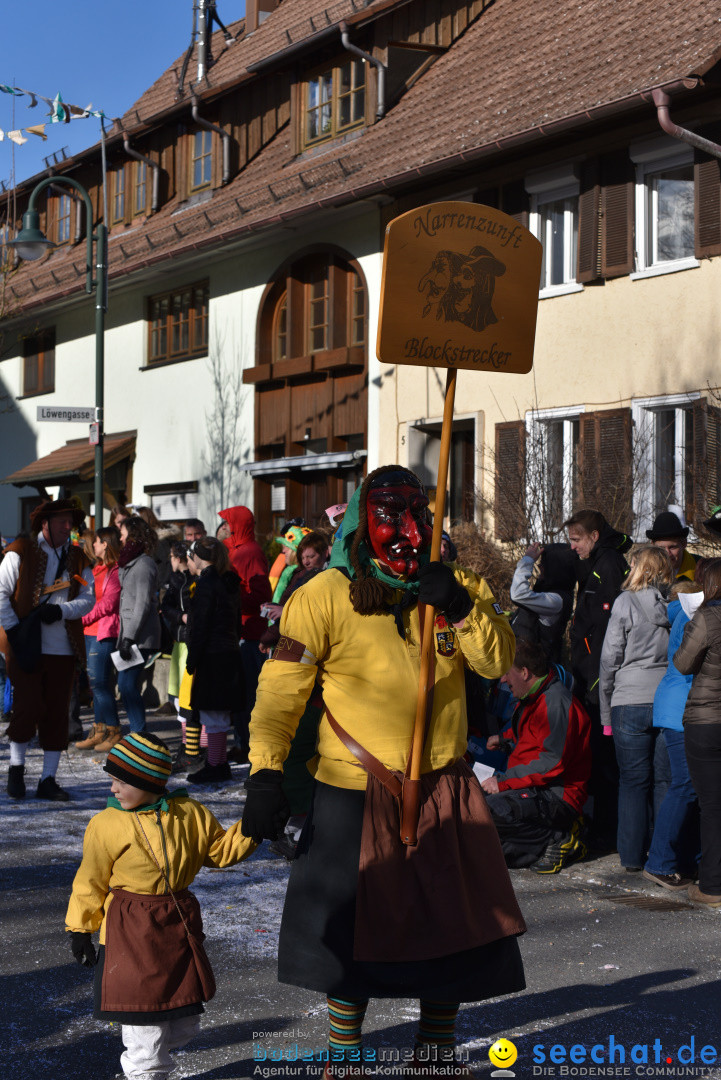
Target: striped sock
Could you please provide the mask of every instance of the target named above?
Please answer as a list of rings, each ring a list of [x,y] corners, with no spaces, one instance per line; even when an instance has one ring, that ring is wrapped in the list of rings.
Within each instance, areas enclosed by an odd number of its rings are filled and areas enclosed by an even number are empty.
[[[200,730],[200,747],[205,748],[209,746],[208,739],[208,735],[205,726],[203,725]]]
[[[191,723],[187,723],[185,727],[185,743],[186,755],[194,757],[200,755],[200,727]]]
[[[225,731],[208,733],[207,738],[207,760],[208,764],[213,766],[223,764],[227,759],[227,733]]]
[[[336,1051],[358,1050],[361,1046],[361,1031],[368,1003],[368,999],[359,1001],[348,1001],[327,997],[330,1030],[329,1035],[329,1049]],[[353,1060],[359,1060],[356,1056]]]
[[[182,719],[180,720],[181,728],[181,741],[184,745],[186,742],[186,721]]]
[[[418,1032],[416,1036],[416,1046],[430,1045],[443,1046],[455,1046],[455,1025],[459,1007],[458,1003],[439,1002],[420,999],[420,1016]]]

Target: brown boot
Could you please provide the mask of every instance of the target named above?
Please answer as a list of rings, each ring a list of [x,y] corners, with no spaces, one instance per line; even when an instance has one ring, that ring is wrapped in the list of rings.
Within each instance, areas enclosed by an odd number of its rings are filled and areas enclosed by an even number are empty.
[[[103,741],[99,743],[93,748],[96,753],[105,754],[112,750],[117,743],[121,740],[122,735],[120,726],[108,726],[105,733],[105,737]]]
[[[103,742],[106,736],[106,725],[103,723],[93,723],[88,736],[84,739],[75,743],[75,749],[82,751],[95,749],[99,744]]]

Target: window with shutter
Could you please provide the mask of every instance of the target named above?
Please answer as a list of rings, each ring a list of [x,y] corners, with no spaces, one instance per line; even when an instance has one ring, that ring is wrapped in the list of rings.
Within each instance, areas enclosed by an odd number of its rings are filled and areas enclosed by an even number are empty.
[[[55,388],[55,330],[51,329],[23,339],[23,395],[27,396],[44,394],[54,392]]]
[[[635,240],[636,276],[645,277],[699,266],[695,256],[695,208],[693,152],[691,148],[667,137],[662,137],[632,145],[629,152],[636,168],[635,223]]]
[[[695,235],[695,253],[697,259],[721,254],[721,161],[696,149],[694,156]],[[721,125],[716,124],[702,129],[699,133],[711,140],[717,142],[721,139]]]
[[[578,204],[578,234],[577,279],[579,283],[587,283],[598,280],[601,275],[600,242],[601,219],[600,214],[601,191],[599,175],[599,163],[596,158],[584,163],[581,170],[580,189]]]
[[[613,526],[629,533],[633,520],[632,420],[630,408],[618,408],[583,414],[580,423],[578,482],[579,502],[585,508],[600,511]]]
[[[630,274],[634,267],[633,216],[634,202],[634,176],[632,164],[626,150],[603,158],[601,170],[601,206],[602,218],[601,241],[601,261],[602,275],[606,278]]]
[[[721,501],[721,409],[701,398],[688,411],[690,423],[687,438],[687,452],[686,471],[687,483],[685,511],[688,520],[698,525],[709,516],[711,509]]]
[[[578,481],[578,452],[581,418],[584,412],[583,406],[530,411],[526,416],[526,512],[533,537],[544,542],[552,541],[565,520],[572,515],[575,503]]]
[[[636,533],[640,535],[650,527],[656,515],[674,506],[687,515],[694,500],[694,447],[694,426],[698,438],[698,425],[694,425],[694,411],[700,396],[695,392],[633,400],[632,405],[634,440],[633,463],[633,495]]]
[[[520,539],[527,535],[527,527],[525,509],[525,450],[526,432],[525,421],[520,420],[495,424],[495,484],[494,513],[496,538],[502,541],[510,541]]]

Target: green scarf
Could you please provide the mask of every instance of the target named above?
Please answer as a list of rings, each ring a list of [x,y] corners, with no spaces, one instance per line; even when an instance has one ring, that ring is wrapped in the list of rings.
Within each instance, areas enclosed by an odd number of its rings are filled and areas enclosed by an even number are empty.
[[[125,810],[114,796],[109,796],[107,802],[107,808],[114,808],[126,812],[158,810],[166,813],[169,809],[169,804],[168,800],[178,797],[188,797],[187,789],[179,788],[170,792],[166,792],[157,798],[154,802],[141,805],[128,810]]]
[[[354,493],[348,505],[341,525],[342,535],[336,537],[332,548],[329,568],[338,568],[346,571],[351,580],[355,579],[356,573],[351,563],[350,554],[354,540],[354,536],[359,524],[360,496],[361,490],[359,486]],[[376,559],[372,557],[364,539],[359,546],[358,557],[366,572],[391,588],[400,590],[412,597],[417,597],[419,586],[418,581],[409,581],[386,572],[381,567]],[[428,548],[418,556],[420,565],[425,565],[431,560]]]

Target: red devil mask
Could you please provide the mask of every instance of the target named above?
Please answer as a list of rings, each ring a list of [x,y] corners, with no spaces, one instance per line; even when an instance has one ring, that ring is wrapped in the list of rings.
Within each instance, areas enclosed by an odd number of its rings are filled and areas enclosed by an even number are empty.
[[[376,480],[367,495],[367,515],[369,540],[374,556],[396,575],[412,578],[418,571],[420,553],[426,549],[431,542],[432,530],[429,520],[428,499],[423,490],[408,473],[398,471],[385,474]]]

